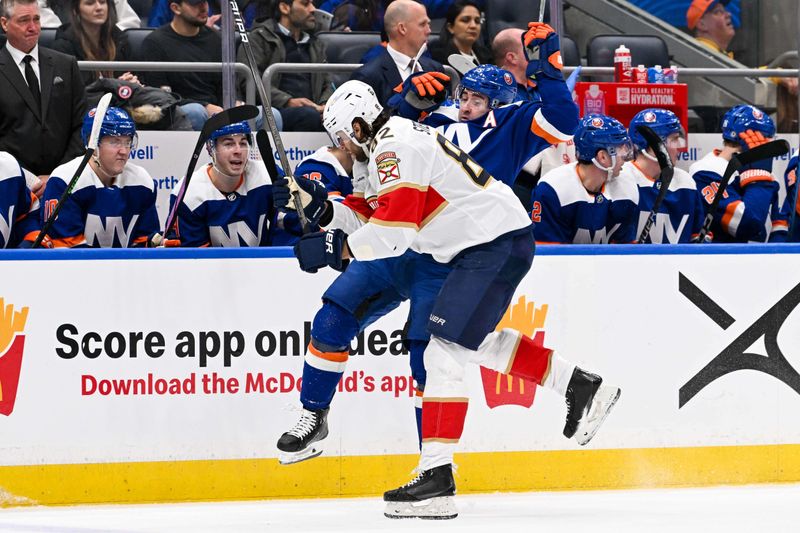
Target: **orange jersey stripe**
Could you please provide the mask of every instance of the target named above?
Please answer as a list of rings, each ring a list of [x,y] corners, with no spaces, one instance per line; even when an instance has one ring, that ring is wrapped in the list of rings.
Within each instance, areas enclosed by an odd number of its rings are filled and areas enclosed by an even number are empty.
[[[538,136],[542,138],[549,143],[555,145],[564,142],[566,142],[553,136],[547,132],[538,124],[534,118],[531,124],[531,131]]]
[[[739,204],[741,204],[741,201],[733,201],[726,208],[721,220],[721,224],[723,228],[727,231],[731,220]]]
[[[315,348],[313,345],[309,344],[308,347],[308,351],[314,355],[322,359],[333,362],[340,363],[347,362],[349,355],[347,351],[341,352],[323,352]]]
[[[85,238],[83,234],[76,236],[72,237],[60,238],[62,239],[51,238],[54,248],[61,248],[72,247],[76,246],[80,244],[85,244]]]

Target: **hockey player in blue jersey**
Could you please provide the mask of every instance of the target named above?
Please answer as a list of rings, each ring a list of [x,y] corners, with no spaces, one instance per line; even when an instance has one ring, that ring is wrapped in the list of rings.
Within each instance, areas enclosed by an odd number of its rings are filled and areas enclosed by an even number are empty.
[[[178,212],[176,229],[170,234],[170,239],[178,239],[182,247],[245,247],[268,246],[279,232],[287,231],[299,237],[302,232],[295,212],[280,213],[273,207],[272,180],[263,164],[250,161],[251,130],[246,122],[229,124],[213,132],[206,144],[212,161],[193,174]],[[176,197],[173,193],[170,203],[173,207]],[[174,190],[181,190],[180,181]]]
[[[632,243],[636,240],[637,198],[638,194],[633,181],[618,178],[624,163],[633,159],[634,149],[627,131],[621,123],[612,117],[591,113],[581,120],[574,134],[574,140],[578,161],[555,169],[543,176],[533,193],[533,208],[531,214],[537,244],[575,243],[584,244]]]
[[[38,178],[21,167],[20,163],[8,152],[0,152],[0,248],[30,248],[41,229],[39,206],[39,200],[32,192],[29,186],[38,182]]]
[[[790,242],[800,242],[800,198],[798,198],[798,188],[800,187],[797,182],[798,156],[796,153],[790,160],[785,172],[786,194],[786,210],[789,214],[788,228],[789,234],[787,240]]]
[[[636,127],[643,126],[651,128],[663,141],[673,165],[676,164],[679,152],[686,147],[685,133],[678,117],[669,110],[653,108],[641,111],[634,116],[629,125],[629,134],[636,152],[635,160],[624,164],[618,180],[631,180],[637,186],[638,220],[635,236],[637,240],[644,228],[659,192],[659,184],[658,177],[661,171],[656,156]],[[697,236],[703,224],[705,214],[702,199],[694,181],[686,171],[676,167],[668,191],[661,204],[645,243],[689,243]]]
[[[329,405],[346,362],[346,348],[356,333],[399,305],[405,299],[411,299],[410,319],[405,340],[409,349],[413,376],[420,392],[425,386],[425,372],[421,357],[429,337],[426,326],[433,304],[448,270],[429,255],[410,251],[397,258],[351,263],[346,273],[338,278],[323,296],[325,305],[315,320],[304,373],[307,377],[301,398],[303,405],[316,411],[324,410]],[[535,153],[531,146],[548,147],[550,142],[528,133],[532,128],[546,132],[549,137],[569,138],[569,134],[577,121],[577,110],[570,98],[565,107],[563,98],[555,98],[551,105],[547,100],[529,108],[529,113],[520,115],[521,121],[488,119],[487,126],[462,150],[443,137],[452,147],[453,157],[466,158],[469,151],[475,152],[490,136],[500,136],[501,125],[519,124],[524,137],[511,144],[508,135],[503,136],[504,147],[500,141],[495,141],[495,151],[481,150],[473,159],[492,168],[503,175],[515,177],[520,170],[513,165],[523,163],[531,156],[518,153]],[[530,61],[529,70],[546,86],[553,86],[553,92],[558,93],[557,84],[568,97],[557,62],[547,61],[558,53],[558,39],[548,26],[538,24],[531,28],[526,50],[541,49],[542,61]],[[354,210],[365,221],[378,203],[375,196],[357,187],[354,193],[345,200],[344,205]],[[475,76],[476,82],[480,82],[488,103],[495,99],[499,104],[505,97],[507,83],[502,74],[498,77]],[[286,457],[285,462],[293,462],[312,456],[320,447],[312,447],[301,451],[308,452],[305,456]],[[320,222],[323,227],[336,227],[329,210]],[[354,179],[357,184],[365,178],[357,162],[354,172]],[[544,26],[544,36],[537,39],[533,35]],[[456,135],[456,141],[465,139]],[[316,378],[317,373],[327,377]],[[390,172],[388,166],[381,171]],[[341,324],[354,326],[345,328]]]
[[[786,202],[781,206],[778,202],[780,186],[772,172],[773,159],[767,159],[752,163],[733,175],[718,205],[711,228],[714,237],[712,242],[785,242],[787,234],[788,222],[790,213]],[[714,151],[690,166],[690,173],[702,195],[707,209],[713,202],[723,174],[733,154],[756,147],[771,140],[775,134],[775,127],[771,118],[758,108],[750,105],[740,105],[732,108],[724,115],[722,125],[723,148]]]
[[[129,162],[131,151],[136,148],[137,136],[134,122],[125,110],[110,106],[102,122],[97,149],[82,173],[73,191],[66,199],[49,233],[55,247],[122,247],[145,246],[160,229],[155,205],[156,195],[153,178],[144,168]],[[42,200],[44,221],[49,216],[80,164],[82,156],[57,167],[50,175]],[[83,143],[87,143],[91,131],[95,110],[91,109],[85,117],[82,128]]]
[[[353,192],[352,175],[354,161],[351,156],[343,149],[337,146],[326,146],[320,148],[302,160],[294,170],[294,174],[309,179],[318,181],[324,185],[328,193],[329,199],[340,201]]]

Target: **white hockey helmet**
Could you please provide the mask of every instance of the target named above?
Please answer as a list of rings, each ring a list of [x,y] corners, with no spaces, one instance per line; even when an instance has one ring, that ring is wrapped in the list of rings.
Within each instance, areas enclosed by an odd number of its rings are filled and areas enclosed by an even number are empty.
[[[323,126],[335,144],[341,146],[344,139],[351,140],[368,152],[369,139],[364,142],[359,142],[356,138],[352,126],[353,119],[362,118],[370,127],[383,110],[372,87],[361,81],[352,80],[344,83],[335,91],[326,103],[323,114]]]

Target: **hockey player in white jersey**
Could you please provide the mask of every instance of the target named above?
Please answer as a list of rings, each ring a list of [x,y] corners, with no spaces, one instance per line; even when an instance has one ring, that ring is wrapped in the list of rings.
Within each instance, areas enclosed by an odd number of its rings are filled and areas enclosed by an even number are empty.
[[[287,232],[299,238],[302,230],[295,212],[280,213],[273,207],[272,178],[263,164],[250,161],[251,129],[245,121],[224,126],[211,134],[207,143],[207,148],[212,161],[194,172],[178,211],[177,224],[166,242],[177,239],[182,247],[253,247],[270,245],[275,238],[292,238]],[[173,207],[177,196],[173,194],[170,201]],[[328,197],[324,189],[320,188],[323,199]],[[181,190],[180,181],[175,190]]]
[[[619,179],[632,181],[636,185],[637,193],[636,201],[638,205],[636,238],[641,235],[659,193],[659,184],[658,177],[661,171],[656,157],[637,127],[642,126],[649,127],[662,139],[673,165],[676,164],[679,152],[686,147],[685,133],[679,119],[673,112],[663,109],[652,108],[641,111],[634,116],[629,125],[629,134],[636,152],[635,160],[625,163],[620,173]],[[705,214],[702,199],[695,182],[687,172],[679,168],[675,167],[668,191],[661,204],[645,243],[690,243],[697,237],[703,224]]]
[[[473,362],[552,389],[567,399],[568,411],[564,434],[584,444],[590,440],[618,398],[620,389],[601,385],[602,379],[578,368],[514,329],[494,331],[516,288],[532,264],[534,243],[528,216],[508,186],[496,180],[463,151],[427,126],[383,113],[371,86],[354,80],[341,85],[326,104],[323,123],[331,136],[360,160],[369,159],[365,196],[376,198],[361,214],[338,202],[330,202],[334,229],[304,236],[294,248],[302,269],[312,272],[326,265],[342,271],[350,259],[365,262],[400,256],[408,249],[429,254],[448,271],[428,323],[431,339],[424,356],[428,376],[422,410],[422,453],[416,479],[384,495],[388,517],[454,518],[457,513],[454,506],[455,485],[452,473],[453,453],[462,432],[469,396],[464,378],[466,363]],[[296,426],[282,436],[278,444],[282,452],[300,452],[327,433],[327,409],[315,410],[304,402],[304,411]],[[346,353],[327,353],[324,346],[314,345],[313,333],[309,353],[318,355],[318,361],[306,357],[301,399],[326,379],[338,379],[337,369],[346,363]],[[322,308],[327,320],[338,320],[335,312]]]
[[[531,216],[534,226],[534,232],[537,244],[591,244],[630,243],[635,241],[638,191],[632,181],[618,178],[624,163],[633,159],[634,151],[627,131],[621,123],[612,117],[591,113],[581,120],[574,134],[574,140],[578,161],[553,170],[542,177],[534,192]]]
[[[155,206],[156,194],[153,178],[144,168],[129,162],[131,151],[136,148],[137,136],[134,122],[124,109],[109,107],[101,125],[97,148],[70,195],[66,199],[49,233],[55,247],[123,247],[146,246],[160,228]],[[42,200],[43,208],[43,221],[47,219],[79,166],[82,155],[54,169],[48,181]],[[82,128],[83,141],[87,144],[96,110],[92,109],[85,116]]]
[[[30,172],[22,168],[19,162],[9,152],[0,152],[0,248],[30,248],[37,236],[41,228],[39,208],[39,199],[30,191],[38,182],[38,178]],[[45,244],[49,245],[49,238]]]

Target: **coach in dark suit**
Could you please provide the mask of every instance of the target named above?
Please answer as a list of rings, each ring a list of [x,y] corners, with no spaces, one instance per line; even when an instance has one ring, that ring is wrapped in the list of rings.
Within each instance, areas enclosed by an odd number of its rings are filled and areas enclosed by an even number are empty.
[[[429,57],[415,58],[431,32],[429,19],[424,5],[412,0],[395,0],[386,9],[384,20],[386,32],[389,38],[387,46],[374,58],[353,73],[351,79],[363,81],[373,87],[380,102],[384,106],[394,92],[395,88],[414,72],[423,71],[443,71],[442,65]]]
[[[40,32],[39,11],[37,0],[3,0],[3,12],[0,21],[7,37],[7,43],[0,51],[0,150],[8,151],[17,158],[24,167],[38,175],[48,175],[57,166],[84,152],[80,136],[81,122],[86,109],[85,92],[75,58],[37,45]]]

